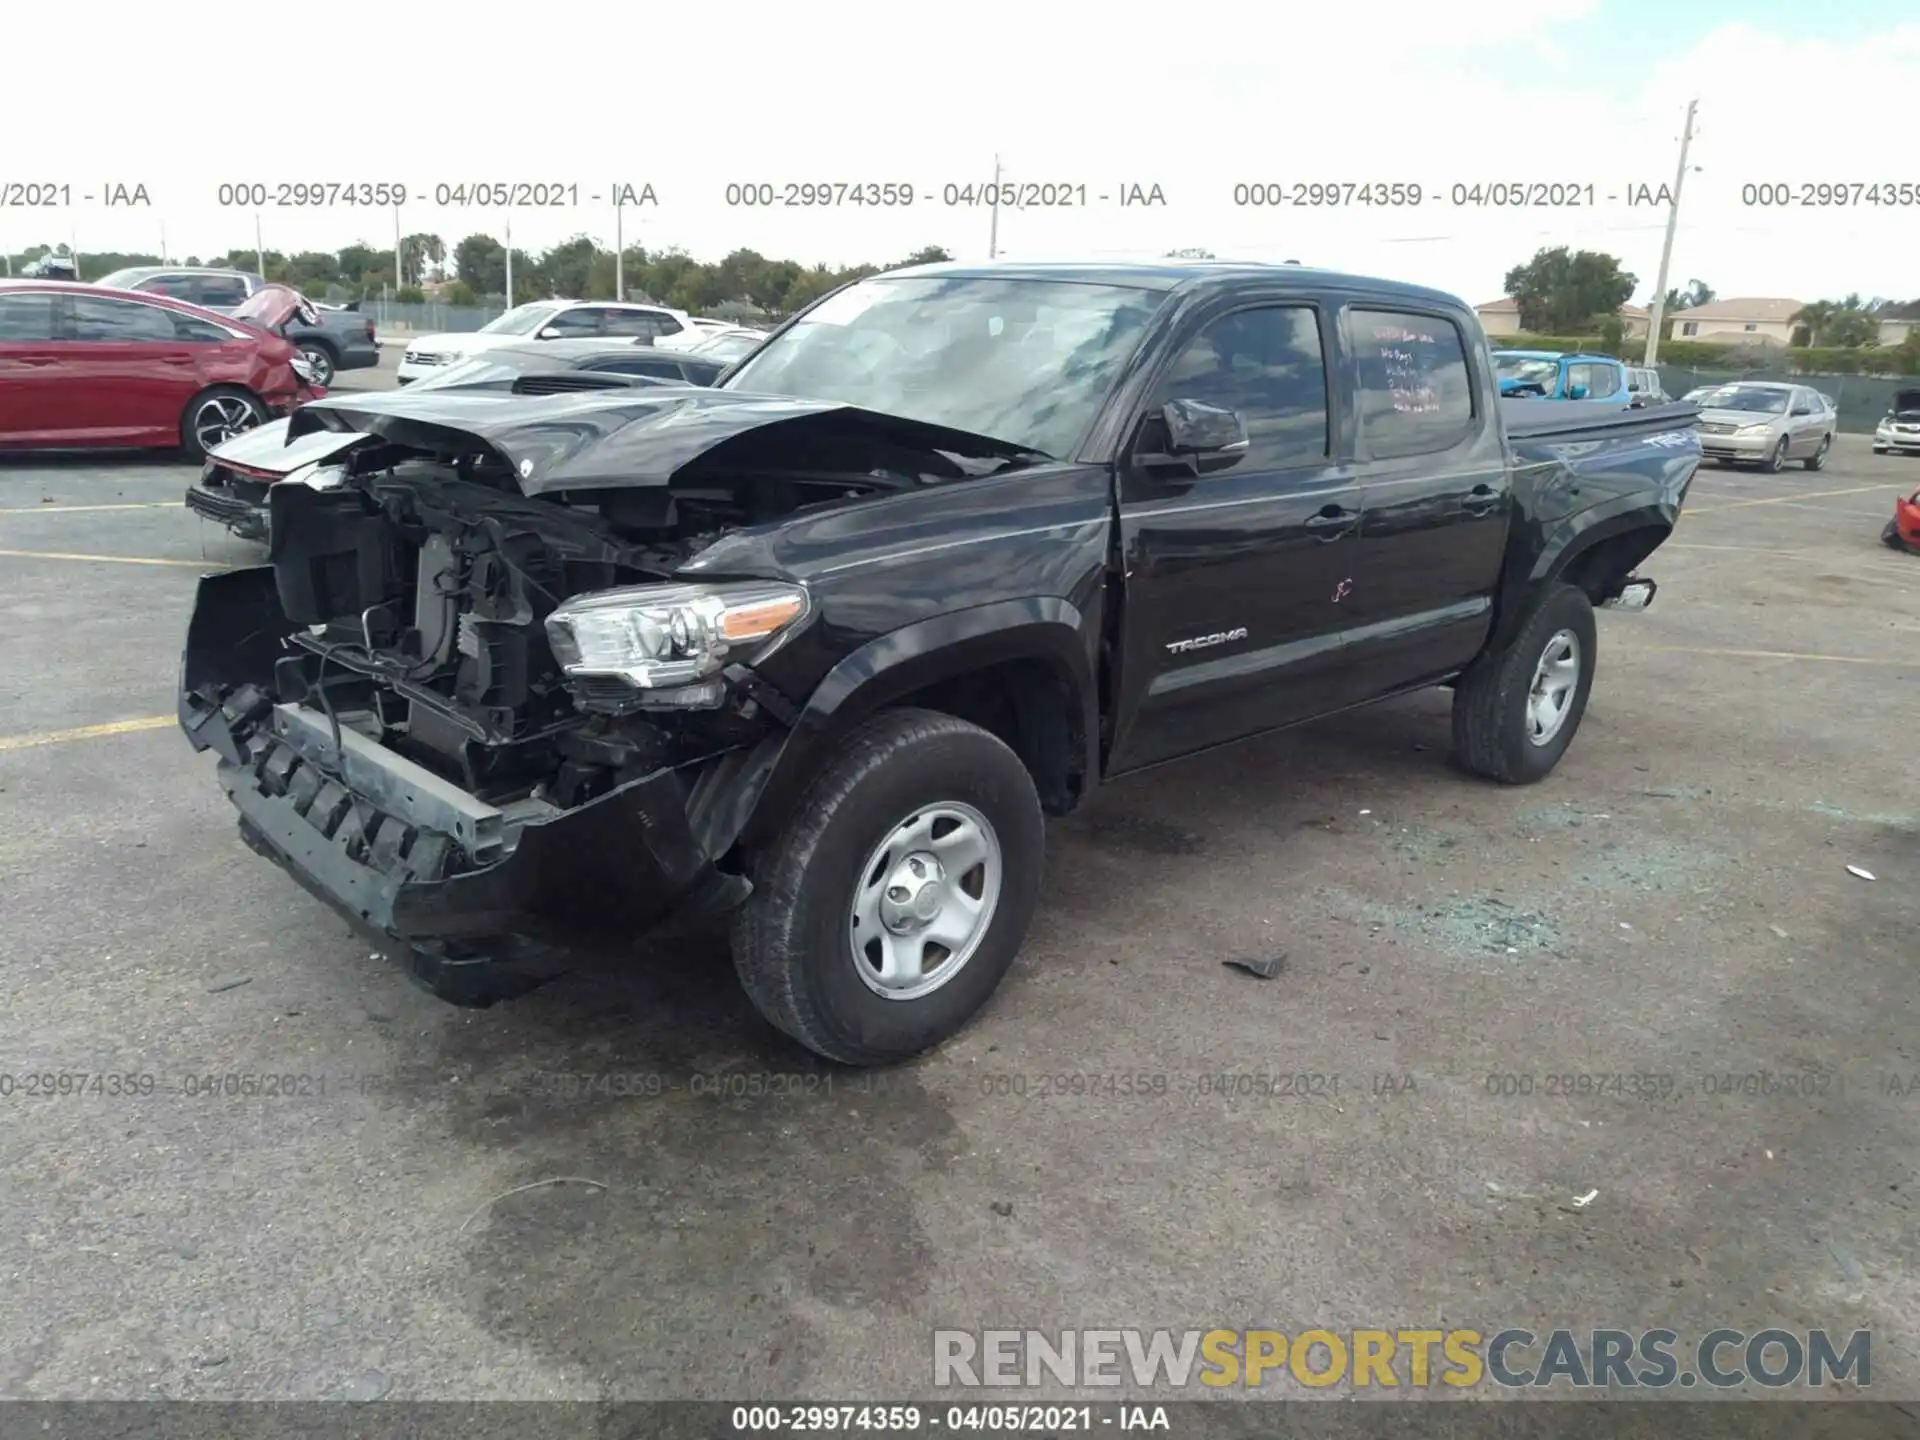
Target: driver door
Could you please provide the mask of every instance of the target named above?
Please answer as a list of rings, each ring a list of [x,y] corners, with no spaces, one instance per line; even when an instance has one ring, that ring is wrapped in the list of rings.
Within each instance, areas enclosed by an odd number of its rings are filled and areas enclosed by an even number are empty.
[[[1123,648],[1107,773],[1120,774],[1322,713],[1336,706],[1340,634],[1362,506],[1328,369],[1336,350],[1326,334],[1331,311],[1290,295],[1196,316],[1137,417],[1119,471],[1120,535],[1124,561]],[[1246,451],[1216,460],[1199,474],[1142,459],[1168,447],[1161,407],[1177,399],[1231,409],[1243,419],[1249,441]]]

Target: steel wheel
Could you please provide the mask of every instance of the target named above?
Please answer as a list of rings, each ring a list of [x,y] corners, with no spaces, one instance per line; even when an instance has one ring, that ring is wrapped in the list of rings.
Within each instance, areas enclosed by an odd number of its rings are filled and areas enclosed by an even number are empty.
[[[1005,869],[999,840],[986,816],[967,804],[948,802],[922,808],[896,826],[869,856],[859,875],[848,919],[848,938],[855,969],[870,990],[889,1000],[913,1000],[932,993],[953,979],[972,957],[989,929],[1001,892]]]
[[[258,425],[262,418],[256,406],[247,398],[233,393],[208,396],[196,406],[189,427],[194,438],[203,453],[209,453],[235,436]]]
[[[1581,658],[1578,637],[1569,629],[1560,629],[1547,642],[1536,666],[1527,704],[1527,734],[1529,742],[1536,747],[1549,745],[1565,724],[1580,677]]]
[[[299,353],[306,361],[313,373],[313,383],[321,388],[330,387],[334,377],[334,365],[328,352],[318,347],[302,347]]]

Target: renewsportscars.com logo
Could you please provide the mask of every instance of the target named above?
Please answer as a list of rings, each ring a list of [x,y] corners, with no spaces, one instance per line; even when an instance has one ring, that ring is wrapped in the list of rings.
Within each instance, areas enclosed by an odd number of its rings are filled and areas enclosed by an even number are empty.
[[[1689,1344],[1667,1327],[1632,1330],[1600,1327],[1588,1331],[1504,1329],[1489,1335],[1470,1329],[1236,1330],[939,1330],[934,1333],[934,1385],[944,1388],[1069,1386],[1074,1387],[1259,1387],[1270,1384],[1423,1389],[1436,1384],[1451,1387],[1551,1388],[1821,1387],[1843,1380],[1863,1388],[1871,1385],[1871,1331],[1855,1330],[1839,1343],[1826,1331],[1713,1329]]]

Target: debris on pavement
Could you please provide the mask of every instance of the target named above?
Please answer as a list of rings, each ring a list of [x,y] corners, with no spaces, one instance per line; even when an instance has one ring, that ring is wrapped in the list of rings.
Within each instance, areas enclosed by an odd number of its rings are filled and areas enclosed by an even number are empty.
[[[1768,928],[1776,937],[1784,940],[1791,938],[1788,931],[1777,925],[1770,925]]]
[[[1873,873],[1860,866],[1850,864],[1846,867],[1849,873],[1863,880],[1872,881],[1876,878]]]
[[[209,987],[208,993],[217,994],[236,989],[251,982],[251,976],[243,976],[225,979]]]
[[[1003,1200],[992,1201],[990,1207],[993,1213],[1004,1218],[1014,1215],[1014,1206],[1012,1202]]]
[[[482,1214],[499,1201],[517,1194],[545,1187],[566,1184],[582,1184],[603,1192],[610,1188],[606,1183],[585,1177],[569,1176],[547,1178],[512,1188],[490,1197],[470,1214],[456,1233],[462,1233]]]
[[[1598,1197],[1598,1188],[1590,1190],[1584,1195],[1573,1197],[1567,1205],[1561,1208],[1576,1211],[1583,1211]]]
[[[1223,961],[1224,965],[1242,970],[1263,980],[1274,978],[1283,968],[1286,958],[1286,951],[1279,951],[1270,956],[1249,958],[1239,957]]]

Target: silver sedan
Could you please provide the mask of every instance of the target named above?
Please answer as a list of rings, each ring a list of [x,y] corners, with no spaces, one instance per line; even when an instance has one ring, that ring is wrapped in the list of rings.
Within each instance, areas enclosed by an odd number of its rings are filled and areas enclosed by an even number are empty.
[[[1771,473],[1797,459],[1809,470],[1821,470],[1831,450],[1838,417],[1821,392],[1792,383],[1751,381],[1726,384],[1689,397],[1700,407],[1700,436],[1703,455],[1721,462],[1756,464]]]

